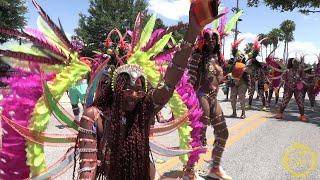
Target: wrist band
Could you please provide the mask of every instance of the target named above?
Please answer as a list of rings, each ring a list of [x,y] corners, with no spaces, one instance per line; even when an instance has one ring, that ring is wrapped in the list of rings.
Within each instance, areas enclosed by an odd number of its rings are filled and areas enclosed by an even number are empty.
[[[78,152],[83,153],[95,153],[99,150],[96,149],[90,148],[80,148],[79,147]]]
[[[193,43],[191,43],[187,41],[184,39],[183,39],[180,41],[180,45],[190,47],[188,48],[192,48],[193,47]]]
[[[91,139],[81,138],[80,137],[79,142],[89,142],[92,143],[97,141],[93,139]]]
[[[178,50],[179,51],[180,51],[185,48],[192,48],[193,47],[193,43],[187,42],[186,40],[182,39],[178,44],[177,46]]]
[[[96,134],[94,131],[80,127],[78,129],[79,133],[80,132],[91,135]]]
[[[96,168],[94,167],[85,167],[78,170],[78,172],[79,174],[85,172],[90,172]]]
[[[169,85],[163,80],[162,79],[159,83],[159,85],[157,86],[161,87],[159,88],[164,87],[167,91],[171,92],[169,91],[174,91],[175,89],[175,87],[172,87]]]
[[[85,162],[91,162],[89,163],[94,162],[98,162],[98,160],[96,159],[80,159],[80,163]]]

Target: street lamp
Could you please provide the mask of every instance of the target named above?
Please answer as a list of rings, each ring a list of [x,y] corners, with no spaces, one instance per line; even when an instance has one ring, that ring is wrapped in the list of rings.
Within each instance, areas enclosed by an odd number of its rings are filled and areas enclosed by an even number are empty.
[[[234,41],[236,41],[238,36],[238,21],[240,21],[240,19],[236,22],[235,33],[235,37]],[[239,8],[239,0],[237,0],[237,5],[235,9],[232,9],[236,11],[236,13],[238,13],[240,9]]]

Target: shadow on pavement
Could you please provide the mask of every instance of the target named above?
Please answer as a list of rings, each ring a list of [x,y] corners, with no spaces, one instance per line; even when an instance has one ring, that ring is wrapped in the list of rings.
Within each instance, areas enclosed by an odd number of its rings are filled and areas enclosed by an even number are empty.
[[[319,104],[320,106],[320,101],[316,101],[316,105],[314,113],[311,109],[311,107],[308,99],[306,99],[304,104],[305,114],[307,118],[308,122],[305,123],[309,123],[317,125],[319,128],[320,126],[320,109]],[[284,119],[281,121],[299,121],[299,116],[300,116],[299,112],[298,107],[293,97],[290,102],[286,108],[284,112]],[[275,101],[271,101],[271,108],[270,108],[267,110],[275,115],[273,116],[275,116],[279,109],[279,105],[280,106],[282,102],[282,98],[279,98],[278,104],[275,107],[274,102]],[[253,103],[251,110],[256,110],[261,111],[261,107],[262,107],[261,101],[257,100],[254,100]]]

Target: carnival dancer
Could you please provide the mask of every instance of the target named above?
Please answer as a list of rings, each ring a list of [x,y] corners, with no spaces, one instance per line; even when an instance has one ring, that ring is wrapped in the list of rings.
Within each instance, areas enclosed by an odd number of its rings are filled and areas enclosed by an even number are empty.
[[[112,90],[105,98],[111,100],[105,102],[106,110],[103,111],[95,107],[91,107],[86,110],[81,120],[81,129],[78,139],[81,154],[80,159],[80,179],[94,179],[98,177],[112,179],[129,179],[146,180],[151,179],[149,173],[150,165],[149,150],[149,133],[150,123],[157,113],[168,101],[172,95],[176,85],[180,80],[187,65],[192,48],[196,38],[202,28],[196,21],[192,10],[190,13],[189,28],[180,46],[181,50],[175,53],[174,57],[168,68],[164,77],[159,84],[157,88],[153,89],[147,88],[147,78],[144,71],[140,66],[127,64],[119,67],[113,72],[111,86],[107,87]]]
[[[303,94],[302,92],[304,87],[303,81],[304,75],[304,71],[300,64],[299,60],[294,58],[290,58],[288,61],[287,70],[283,76],[284,82],[284,93],[282,103],[279,110],[278,114],[276,116],[277,119],[283,119],[283,113],[285,109],[290,101],[290,100],[293,94],[294,96],[299,109],[300,115],[299,120],[300,118],[300,121],[306,122],[307,120],[304,113]]]
[[[260,42],[257,37],[254,42],[253,44],[253,48],[252,52],[249,53],[249,58],[247,65],[246,71],[248,72],[249,76],[249,90],[248,88],[249,96],[249,109],[251,109],[252,103],[253,98],[255,90],[257,84],[258,89],[257,93],[262,102],[262,110],[266,110],[266,109],[265,87],[266,82],[265,71],[263,65],[255,58],[259,55],[261,47],[261,41],[263,41],[263,38]]]
[[[284,64],[283,59],[277,59],[279,60],[275,60],[274,67],[272,67],[268,66],[271,68],[270,74],[268,74],[268,77],[267,77],[271,83],[270,84],[269,91],[268,102],[269,106],[270,106],[273,93],[275,94],[275,105],[277,105],[278,104],[280,88],[281,88],[283,84],[282,77],[283,72],[286,69]]]
[[[248,85],[248,81],[249,81],[247,72],[245,72],[245,67],[246,62],[245,55],[238,51],[238,47],[240,43],[241,43],[243,39],[240,39],[232,43],[232,51],[235,61],[232,68],[232,72],[233,73],[229,74],[232,80],[231,89],[231,103],[233,112],[231,116],[232,117],[237,117],[236,106],[237,101],[237,97],[239,97],[241,106],[242,113],[240,117],[243,119],[246,118],[245,111],[245,98]]]
[[[207,145],[206,133],[207,127],[209,125],[213,126],[214,130],[215,141],[213,145],[214,147],[212,151],[212,159],[208,175],[209,177],[221,179],[232,179],[223,169],[220,164],[225,145],[229,135],[228,130],[221,106],[217,99],[217,96],[220,84],[224,83],[225,79],[223,70],[220,66],[226,66],[220,51],[220,37],[218,32],[209,28],[204,30],[198,40],[198,47],[193,54],[189,66],[190,72],[196,73],[197,79],[192,79],[192,82],[198,91],[198,97],[203,113],[201,120],[204,125],[201,136],[202,143],[203,147]],[[187,173],[192,173],[192,167],[187,167]]]
[[[308,94],[309,102],[310,100],[311,109],[314,113],[315,109],[315,96],[316,98],[315,85],[316,82],[315,77],[315,72],[312,67],[311,65],[306,65],[308,66],[304,68],[305,75],[304,80],[304,86],[305,84],[302,94],[303,92],[303,101],[305,100],[306,94]]]

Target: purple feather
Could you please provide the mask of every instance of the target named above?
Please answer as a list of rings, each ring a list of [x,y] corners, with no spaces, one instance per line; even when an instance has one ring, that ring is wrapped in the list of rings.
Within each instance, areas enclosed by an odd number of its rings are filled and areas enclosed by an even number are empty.
[[[0,103],[3,108],[3,115],[13,120],[22,126],[27,127],[29,123],[30,118],[36,103],[43,93],[41,79],[39,74],[35,74],[26,72],[21,70],[17,70],[14,77],[11,77],[5,81],[8,83],[11,90],[11,93],[4,96],[4,99]],[[6,132],[3,137],[3,145],[0,154],[1,161],[0,162],[0,168],[5,173],[0,173],[0,179],[24,179],[29,178],[30,173],[29,168],[26,164],[26,154],[25,150],[26,146],[24,137],[21,136],[7,124],[3,122],[2,126],[4,131]],[[51,75],[46,78],[48,80],[52,79],[55,75]],[[15,156],[10,156],[13,154]]]
[[[0,28],[0,33],[4,33],[5,34],[14,36],[18,37],[22,37],[27,39],[31,41],[34,44],[51,51],[51,52],[55,54],[61,58],[65,58],[67,57],[63,55],[59,49],[52,45],[48,43],[47,39],[42,35],[43,36],[39,36],[39,38],[36,36],[34,36],[24,32],[25,31],[20,32],[16,30],[12,29],[8,29]]]
[[[160,39],[162,39],[158,37],[166,30],[162,29],[158,29],[154,31],[151,36],[148,42],[144,48],[143,47],[143,51],[147,51],[154,46],[156,42]]]
[[[224,9],[222,13],[223,13],[226,15],[223,15],[220,19],[220,23],[218,29],[218,31],[220,35],[224,35],[225,30],[225,26],[227,22],[227,16],[226,14],[229,13],[229,9],[227,7],[225,8]]]
[[[16,52],[8,50],[1,50],[0,48],[0,55],[4,55],[3,56],[15,58],[24,61],[33,62],[37,63],[52,64],[62,64],[64,63],[59,60],[51,57],[49,58],[25,53]]]

